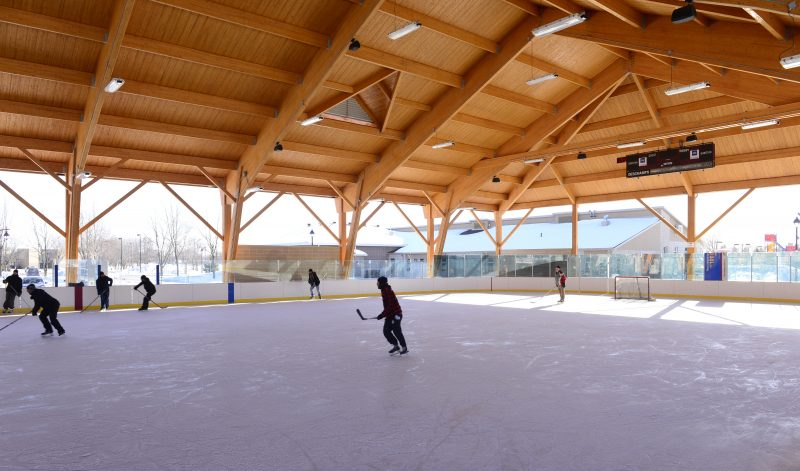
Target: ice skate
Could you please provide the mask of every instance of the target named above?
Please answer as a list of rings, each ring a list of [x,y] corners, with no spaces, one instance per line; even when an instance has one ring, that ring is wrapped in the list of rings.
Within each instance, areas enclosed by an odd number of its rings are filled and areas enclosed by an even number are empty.
[[[59,332],[58,331],[58,336],[63,336],[66,332],[67,331],[63,330]],[[401,353],[403,353],[402,351]]]
[[[53,331],[46,331],[40,334],[43,336],[52,335],[53,333]]]
[[[400,349],[400,347],[399,346],[395,346],[387,353],[392,354],[393,354],[399,351]]]
[[[401,355],[406,354],[410,351],[405,347],[403,347],[401,351],[398,353]]]

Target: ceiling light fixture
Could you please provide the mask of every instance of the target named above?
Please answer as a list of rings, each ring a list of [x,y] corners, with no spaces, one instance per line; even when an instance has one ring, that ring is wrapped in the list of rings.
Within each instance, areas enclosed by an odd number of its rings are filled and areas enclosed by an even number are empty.
[[[115,93],[124,85],[125,81],[123,78],[112,78],[104,88],[104,91],[108,93]]]
[[[800,67],[800,53],[795,55],[789,56],[781,58],[780,61],[781,66],[785,69],[789,69],[793,68]]]
[[[681,24],[689,22],[694,20],[696,16],[696,10],[693,4],[693,0],[686,0],[687,5],[677,8],[672,12],[671,19],[672,24]]]
[[[780,123],[780,121],[776,119],[772,119],[768,120],[760,121],[746,123],[741,125],[741,129],[746,130],[776,125]]]
[[[304,120],[300,123],[303,126],[307,126],[318,123],[324,119],[323,116],[319,115],[315,115]]]
[[[389,33],[388,38],[392,40],[396,40],[401,38],[419,29],[422,25],[420,22],[414,21],[396,30]]]
[[[577,159],[580,160],[586,159],[587,157],[586,153],[582,152],[579,152],[577,155]]]
[[[274,150],[275,152],[279,152],[283,151],[283,147],[281,143],[279,141],[275,143]]]
[[[619,144],[617,146],[618,149],[623,149],[641,146],[645,145],[645,141],[634,141],[636,142],[631,142]]]
[[[351,51],[357,51],[361,46],[360,42],[356,39],[352,38],[349,44],[348,49]]]
[[[699,139],[693,131],[691,134],[686,137],[685,142],[689,143],[694,142],[695,142]]]
[[[670,96],[676,95],[688,92],[706,88],[710,87],[710,83],[705,81],[701,82],[698,82],[682,86],[669,88],[664,91],[665,95]]]
[[[496,174],[494,177],[493,175],[492,181],[493,183],[497,183],[501,182],[501,180]]]
[[[449,147],[454,146],[455,142],[451,140],[446,141],[442,142],[432,145],[433,150],[434,149],[440,149]]]
[[[558,78],[558,74],[556,73],[552,73],[548,74],[537,77],[531,79],[526,82],[529,85],[535,85],[539,83],[551,80]]]
[[[537,164],[545,161],[544,160],[543,158],[538,158],[534,159],[524,160],[524,163],[527,164]]]
[[[586,20],[586,15],[585,11],[580,13],[576,13],[547,24],[538,27],[532,30],[533,37],[542,37],[562,30],[581,23]]]

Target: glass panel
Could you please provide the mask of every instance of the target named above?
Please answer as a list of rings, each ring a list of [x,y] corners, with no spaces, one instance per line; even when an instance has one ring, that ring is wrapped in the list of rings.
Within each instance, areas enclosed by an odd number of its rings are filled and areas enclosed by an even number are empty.
[[[778,272],[778,282],[788,282],[792,281],[791,264],[791,255],[786,253],[781,254],[777,254]]]
[[[751,258],[749,253],[728,253],[727,256],[726,271],[726,275],[725,279],[729,281],[751,281]]]
[[[502,255],[498,257],[499,259],[499,270],[498,276],[503,277],[514,277],[515,260],[515,256],[511,255]]]
[[[775,253],[752,253],[752,281],[758,281],[777,282],[777,259]]]
[[[686,280],[686,258],[684,254],[667,253],[661,255],[661,278],[669,280]]]

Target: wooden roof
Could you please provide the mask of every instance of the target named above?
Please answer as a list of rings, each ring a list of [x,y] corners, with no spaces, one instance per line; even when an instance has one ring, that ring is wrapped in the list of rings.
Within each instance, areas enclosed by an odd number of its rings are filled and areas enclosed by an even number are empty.
[[[681,2],[670,0],[386,0],[0,0],[0,170],[64,172],[72,155],[77,168],[100,176],[210,186],[244,170],[247,186],[261,185],[264,190],[425,204],[431,199],[441,208],[472,207],[484,210],[501,210],[800,183],[800,72],[781,68],[779,57],[800,53],[791,40],[793,11],[785,1],[739,0],[696,0],[697,20],[674,26],[668,16]],[[717,164],[713,169],[627,180],[618,143],[644,139],[643,150],[679,145],[690,132],[716,144]],[[532,38],[532,28],[584,10],[586,22],[549,36]],[[670,97],[662,92],[671,85],[710,81],[711,88]],[[369,121],[325,113],[349,98]],[[400,40],[390,40],[386,33],[417,20],[423,27]],[[742,122],[777,117],[779,125],[747,131],[740,130]],[[101,91],[112,76],[126,80],[119,93]],[[559,78],[530,87],[526,80],[553,72]],[[326,119],[312,126],[300,126],[301,119],[321,113]],[[434,149],[433,144],[453,140],[452,148]],[[357,51],[347,48],[352,36],[361,44]],[[523,164],[523,160],[544,159],[540,164]],[[576,160],[579,151],[589,158]]]

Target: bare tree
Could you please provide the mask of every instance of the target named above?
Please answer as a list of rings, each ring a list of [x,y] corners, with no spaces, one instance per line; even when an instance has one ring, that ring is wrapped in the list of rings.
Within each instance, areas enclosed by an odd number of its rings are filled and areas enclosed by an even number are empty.
[[[177,208],[173,207],[165,211],[165,218],[164,223],[166,239],[170,247],[176,266],[176,276],[180,276],[179,269],[179,262],[187,243],[186,228],[181,218]]]
[[[64,239],[59,235],[43,220],[36,218],[32,218],[33,240],[38,257],[40,266],[44,269],[44,276],[47,277],[47,271],[49,266],[60,260],[64,249]]]
[[[163,221],[159,219],[153,218],[151,221],[152,240],[152,247],[154,247],[154,254],[157,262],[163,269],[165,260],[171,249],[166,232],[166,227]]]
[[[4,200],[2,208],[0,208],[0,274],[6,266],[14,264],[14,255],[16,251],[16,244],[12,237],[7,233],[7,219],[8,215],[6,203]]]
[[[86,260],[99,260],[104,254],[106,259],[111,259],[107,253],[109,246],[106,242],[109,236],[105,227],[102,221],[98,221],[79,235],[79,258]],[[80,217],[80,225],[83,226],[86,222],[83,216]],[[93,215],[90,220],[94,218]]]
[[[210,268],[213,274],[216,270],[216,265],[217,253],[219,245],[220,239],[210,230],[206,229],[205,231],[201,233],[205,247],[208,249],[210,262]]]

